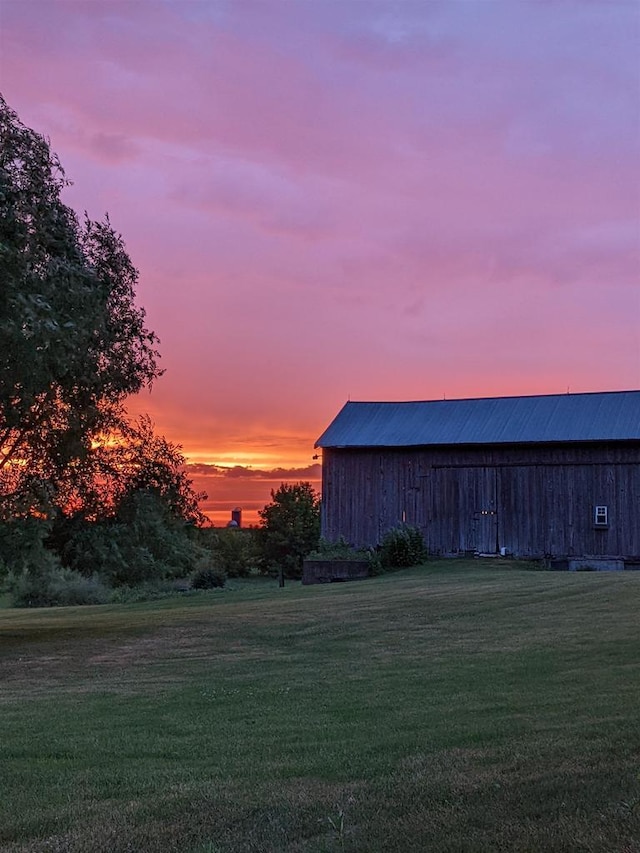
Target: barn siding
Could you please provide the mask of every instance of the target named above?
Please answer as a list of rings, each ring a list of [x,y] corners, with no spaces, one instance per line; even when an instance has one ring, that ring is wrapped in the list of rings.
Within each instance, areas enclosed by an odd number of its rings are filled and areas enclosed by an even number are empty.
[[[323,535],[332,541],[342,536],[356,545],[377,544],[387,530],[405,521],[422,529],[430,553],[495,552],[501,548],[522,557],[604,555],[640,556],[640,442],[610,444],[489,447],[348,449],[325,448],[323,456]],[[602,503],[609,508],[609,528],[596,530],[593,521],[594,506]]]

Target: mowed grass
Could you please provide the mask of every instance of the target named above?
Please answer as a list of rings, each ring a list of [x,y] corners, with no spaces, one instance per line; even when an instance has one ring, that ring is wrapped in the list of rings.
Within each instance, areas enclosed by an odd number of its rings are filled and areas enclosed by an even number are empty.
[[[378,579],[317,587],[238,584],[226,590],[141,605],[0,612],[0,849],[4,851],[186,851],[190,853],[245,851],[640,851],[640,573],[546,573],[503,562],[444,561]]]

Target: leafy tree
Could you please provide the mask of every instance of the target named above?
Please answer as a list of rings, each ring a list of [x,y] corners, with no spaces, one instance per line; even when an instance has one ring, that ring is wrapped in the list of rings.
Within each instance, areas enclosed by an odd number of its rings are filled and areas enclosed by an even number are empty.
[[[124,399],[150,385],[159,376],[157,338],[145,325],[145,311],[134,304],[138,274],[107,216],[104,221],[81,220],[60,198],[67,181],[58,157],[51,152],[48,141],[22,124],[0,95],[0,522],[0,561],[15,577],[27,601],[44,601],[51,592],[57,602],[64,587],[78,595],[83,577],[99,572],[102,580],[117,585],[187,574],[207,552],[192,542],[190,527],[204,521],[179,447],[154,433],[152,422],[146,416],[131,424],[124,408]]]
[[[137,275],[121,239],[108,222],[79,221],[75,213],[61,201],[61,191],[67,183],[63,168],[45,139],[23,125],[0,95],[0,336],[0,488],[10,515],[16,510],[16,501],[39,502],[46,512],[61,485],[75,477],[99,436],[108,434],[124,422],[123,400],[158,378],[156,335],[145,327],[145,312],[134,304]],[[44,483],[53,490],[43,496]]]
[[[320,497],[309,482],[300,482],[295,484],[283,484],[275,491],[271,491],[272,502],[260,510],[262,550],[266,566],[269,571],[281,569],[286,577],[300,577],[302,573],[302,563],[305,556],[318,547],[320,536]]]
[[[121,517],[128,500],[138,492],[152,492],[164,503],[169,514],[178,521],[192,525],[203,525],[207,520],[199,508],[198,502],[205,497],[205,493],[196,493],[185,470],[185,460],[180,446],[157,434],[150,418],[144,415],[134,422],[122,421],[105,440],[96,443],[91,453],[76,465],[73,479],[66,483],[60,497],[66,515],[93,521]]]
[[[206,498],[206,494],[194,492],[191,479],[187,476],[184,466],[186,461],[180,446],[155,433],[152,421],[148,416],[142,416],[133,426],[129,426],[122,445],[123,457],[115,472],[123,490],[122,498],[142,490],[154,493],[166,507],[169,515],[179,521],[194,525],[202,525],[208,520],[199,508],[199,501]]]

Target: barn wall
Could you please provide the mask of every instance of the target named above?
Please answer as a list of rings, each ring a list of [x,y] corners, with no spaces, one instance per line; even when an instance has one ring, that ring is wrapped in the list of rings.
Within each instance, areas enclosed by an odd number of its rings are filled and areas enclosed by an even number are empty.
[[[323,535],[332,541],[342,536],[354,544],[377,544],[387,530],[404,521],[422,529],[431,554],[446,554],[466,552],[494,553],[502,548],[519,556],[640,555],[640,443],[521,447],[370,449],[325,449],[323,456]],[[607,529],[594,528],[594,506],[607,505],[610,523]]]

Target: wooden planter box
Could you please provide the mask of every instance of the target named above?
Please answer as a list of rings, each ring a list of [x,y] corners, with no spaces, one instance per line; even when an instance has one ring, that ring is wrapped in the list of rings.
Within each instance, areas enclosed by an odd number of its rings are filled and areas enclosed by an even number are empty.
[[[302,584],[308,585],[312,584],[348,581],[369,578],[369,560],[337,560],[304,560],[303,569]]]

